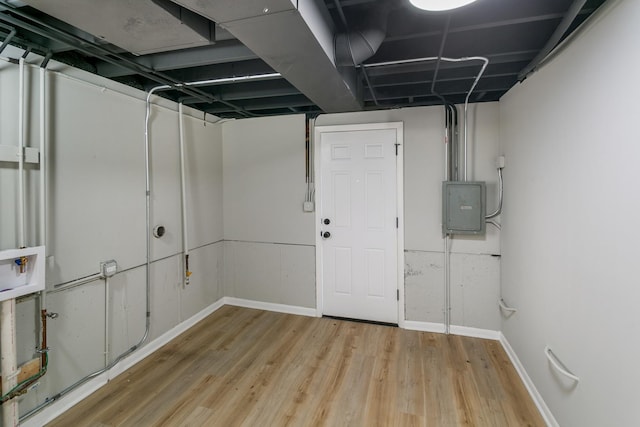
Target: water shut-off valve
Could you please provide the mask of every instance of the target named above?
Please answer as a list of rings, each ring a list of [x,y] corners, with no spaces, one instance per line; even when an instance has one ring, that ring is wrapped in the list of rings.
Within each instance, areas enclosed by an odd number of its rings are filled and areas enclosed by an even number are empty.
[[[20,274],[21,274],[25,273],[27,264],[28,262],[28,258],[25,256],[21,256],[23,257],[20,257],[14,261],[17,266],[19,266],[19,268]]]

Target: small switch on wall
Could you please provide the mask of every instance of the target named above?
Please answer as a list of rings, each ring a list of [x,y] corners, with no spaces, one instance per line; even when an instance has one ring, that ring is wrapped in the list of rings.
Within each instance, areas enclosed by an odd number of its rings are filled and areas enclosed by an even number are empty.
[[[313,212],[314,210],[314,202],[310,201],[305,201],[303,204],[303,211],[306,212]]]

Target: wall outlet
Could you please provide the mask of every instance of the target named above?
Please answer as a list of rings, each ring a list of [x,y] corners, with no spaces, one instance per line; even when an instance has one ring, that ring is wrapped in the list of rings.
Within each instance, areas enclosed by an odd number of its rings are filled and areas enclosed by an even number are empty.
[[[303,203],[303,211],[306,212],[313,212],[314,210],[314,202],[310,201],[307,201]]]
[[[499,169],[501,169],[505,167],[505,156],[501,156],[503,155],[496,157],[496,167]]]

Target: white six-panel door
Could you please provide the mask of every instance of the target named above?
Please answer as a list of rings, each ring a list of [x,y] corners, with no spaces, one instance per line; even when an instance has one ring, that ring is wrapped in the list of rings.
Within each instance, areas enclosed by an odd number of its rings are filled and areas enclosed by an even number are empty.
[[[322,276],[322,314],[327,315],[394,323],[398,323],[398,275],[397,180],[396,159],[397,129],[333,131],[319,133],[320,155],[320,175],[318,217],[322,234],[320,242]]]

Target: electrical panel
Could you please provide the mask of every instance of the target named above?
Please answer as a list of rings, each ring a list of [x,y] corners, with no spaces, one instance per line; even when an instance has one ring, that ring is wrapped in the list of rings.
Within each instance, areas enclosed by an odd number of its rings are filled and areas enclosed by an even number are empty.
[[[484,182],[471,182],[445,181],[443,184],[443,234],[450,234],[484,235],[486,228],[486,186]]]

